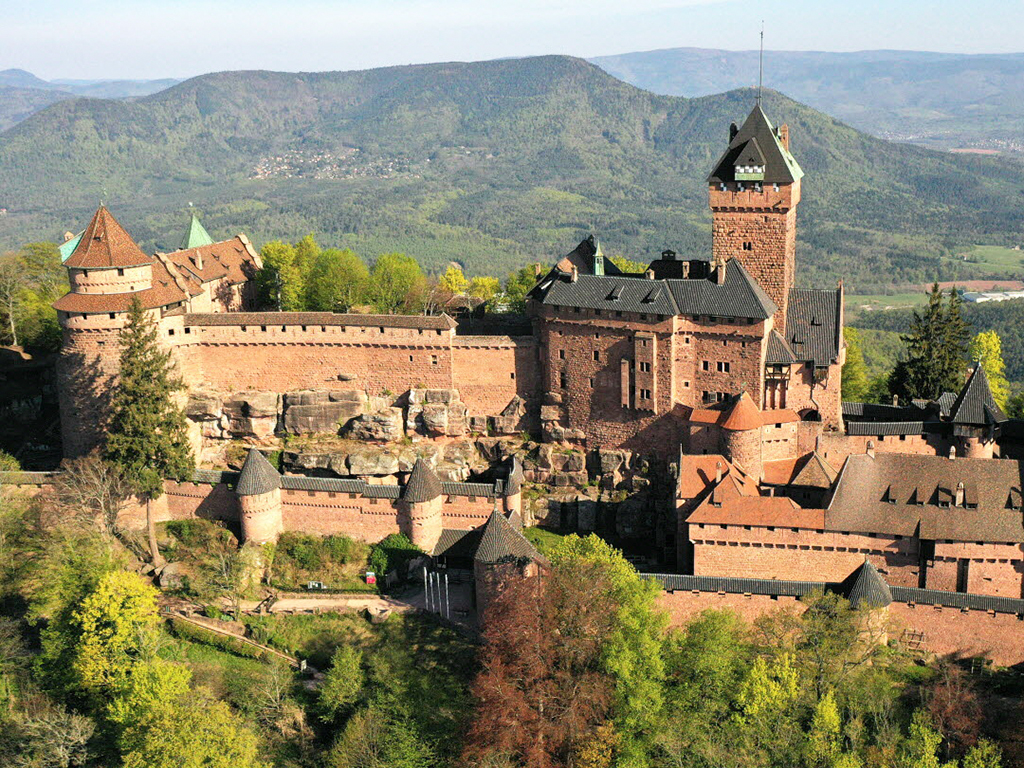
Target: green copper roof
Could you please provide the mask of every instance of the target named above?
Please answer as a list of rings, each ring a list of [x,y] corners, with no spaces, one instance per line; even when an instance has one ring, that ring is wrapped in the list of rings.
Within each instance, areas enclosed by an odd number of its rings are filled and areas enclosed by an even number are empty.
[[[214,242],[197,217],[193,214],[190,221],[189,227],[180,245],[179,250],[186,250],[212,244]]]
[[[62,264],[68,259],[75,250],[80,242],[85,230],[81,231],[78,235],[68,240],[64,243],[58,246],[58,248]]]

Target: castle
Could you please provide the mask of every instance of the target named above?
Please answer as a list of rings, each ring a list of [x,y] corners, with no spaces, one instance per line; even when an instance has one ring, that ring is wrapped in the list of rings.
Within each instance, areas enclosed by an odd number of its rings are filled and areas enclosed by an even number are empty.
[[[641,273],[623,273],[590,236],[541,276],[528,297],[529,328],[503,335],[474,334],[450,317],[256,312],[253,280],[261,259],[244,235],[216,244],[194,219],[180,250],[147,256],[103,206],[80,237],[66,246],[71,291],[55,304],[64,336],[58,371],[65,455],[78,456],[99,444],[117,365],[117,338],[132,298],[139,298],[190,387],[187,411],[196,449],[219,439],[337,431],[339,423],[359,440],[394,441],[409,433],[445,441],[473,433],[509,435],[531,428],[549,442],[590,452],[619,448],[675,464],[674,528],[661,543],[677,570],[698,576],[839,583],[868,563],[895,588],[951,591],[1017,600],[1024,594],[1024,530],[1019,462],[996,458],[1006,418],[992,398],[984,372],[978,367],[960,393],[947,393],[938,402],[885,406],[842,402],[844,291],[795,288],[796,221],[803,172],[790,150],[788,127],[773,127],[758,103],[741,126],[731,125],[725,150],[707,178],[713,241],[709,261],[665,251]],[[399,529],[436,557],[454,556],[499,513],[520,525],[522,467],[507,463],[490,483],[443,482],[424,462],[395,463],[392,485],[343,478],[284,476],[253,452],[240,475],[198,470],[195,484],[169,484],[166,516],[204,515],[239,521],[246,538],[265,542],[289,527],[319,533],[345,532],[371,541]]]

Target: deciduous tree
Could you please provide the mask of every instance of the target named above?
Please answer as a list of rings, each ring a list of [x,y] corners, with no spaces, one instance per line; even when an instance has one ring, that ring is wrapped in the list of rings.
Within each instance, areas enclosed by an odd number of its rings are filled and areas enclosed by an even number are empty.
[[[307,309],[313,311],[347,312],[356,304],[362,302],[365,296],[369,279],[369,270],[360,257],[351,250],[325,249],[316,257],[311,269],[307,283]]]
[[[988,380],[993,397],[1000,408],[1007,410],[1010,394],[1009,383],[1006,376],[1006,368],[1002,352],[1002,340],[995,330],[979,332],[972,340],[969,346],[968,353],[969,360],[979,362],[984,370]]]
[[[382,314],[411,313],[418,311],[420,301],[426,286],[426,279],[414,258],[399,253],[381,254],[375,262],[371,274],[368,294],[375,311]]]

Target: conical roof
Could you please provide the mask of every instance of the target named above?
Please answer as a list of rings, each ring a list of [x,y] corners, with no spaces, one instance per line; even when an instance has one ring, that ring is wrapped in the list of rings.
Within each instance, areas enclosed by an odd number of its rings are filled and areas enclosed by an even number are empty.
[[[885,607],[893,602],[892,595],[888,585],[878,572],[874,565],[866,559],[860,567],[852,576],[852,585],[849,592],[849,602],[854,609],[865,608],[872,609]]]
[[[721,424],[723,428],[734,431],[742,431],[756,429],[762,427],[762,418],[760,412],[748,393],[744,391],[734,402]]]
[[[150,264],[154,261],[145,254],[105,207],[101,205],[83,234],[76,248],[63,264],[69,268],[108,268],[141,266]]]
[[[442,485],[436,474],[421,457],[416,462],[405,486],[402,497],[407,503],[420,503],[433,500],[442,494]]]
[[[252,496],[266,493],[281,487],[281,478],[280,474],[260,451],[253,447],[249,452],[240,474],[236,487],[236,493],[240,496]]]
[[[505,495],[513,495],[521,492],[522,484],[524,480],[523,467],[521,462],[517,456],[513,456],[511,460],[512,464],[505,486]]]
[[[529,541],[518,531],[513,526],[495,506],[483,530],[480,542],[473,559],[486,564],[492,564],[510,559],[514,560],[523,559],[540,560],[541,556]]]
[[[951,420],[955,424],[981,426],[1004,422],[1007,418],[994,399],[988,379],[983,367],[980,363],[975,365],[974,370],[950,409]]]
[[[724,183],[736,181],[736,166],[745,164],[747,158],[763,157],[765,169],[763,181],[767,183],[790,183],[802,177],[803,171],[791,153],[783,145],[776,131],[762,110],[760,104],[756,104],[720,159],[708,179],[709,183]]]
[[[195,214],[192,213],[189,226],[182,240],[179,250],[185,250],[213,244],[212,238],[200,222]]]

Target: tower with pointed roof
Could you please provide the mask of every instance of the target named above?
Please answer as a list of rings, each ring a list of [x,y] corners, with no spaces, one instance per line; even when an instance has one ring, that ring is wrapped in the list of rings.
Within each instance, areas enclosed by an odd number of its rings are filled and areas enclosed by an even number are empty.
[[[784,333],[789,300],[795,279],[796,210],[800,199],[802,170],[789,150],[789,128],[785,125],[774,128],[758,102],[741,126],[730,125],[728,146],[708,177],[710,205],[713,217],[712,264],[725,264],[731,259],[738,259],[776,305],[775,328]]]
[[[953,435],[960,443],[963,456],[967,458],[993,458],[995,453],[995,444],[1002,425],[1008,419],[994,399],[987,376],[982,365],[977,363],[964,386],[950,408],[949,418],[953,426]]]
[[[431,552],[440,538],[443,526],[442,513],[442,484],[433,469],[422,459],[418,458],[401,493],[399,508],[400,512],[400,527],[413,543],[427,552]]]
[[[283,517],[280,474],[260,451],[254,448],[249,451],[241,471],[235,490],[239,501],[242,541],[260,544],[276,543],[283,530]]]

